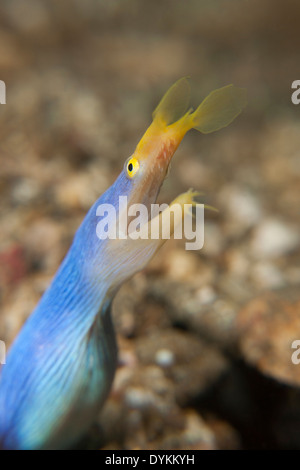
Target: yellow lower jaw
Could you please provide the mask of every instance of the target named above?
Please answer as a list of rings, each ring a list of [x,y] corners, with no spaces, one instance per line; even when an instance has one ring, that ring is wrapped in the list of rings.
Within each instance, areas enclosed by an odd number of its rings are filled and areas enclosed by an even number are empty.
[[[139,231],[141,238],[151,239],[151,234],[158,233],[161,235],[158,241],[157,249],[167,238],[168,233],[173,234],[177,226],[182,223],[183,220],[186,213],[183,206],[188,205],[194,208],[197,204],[195,198],[202,194],[196,191],[190,190],[181,194],[174,199],[168,207],[141,227]]]

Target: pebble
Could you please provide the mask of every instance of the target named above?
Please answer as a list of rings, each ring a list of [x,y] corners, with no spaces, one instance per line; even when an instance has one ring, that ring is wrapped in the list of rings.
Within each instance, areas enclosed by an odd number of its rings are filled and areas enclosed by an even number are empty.
[[[224,249],[225,245],[225,238],[222,234],[219,224],[209,221],[204,221],[204,240],[203,253],[209,257],[213,256],[217,256],[221,254]]]
[[[299,246],[299,234],[297,230],[277,219],[272,218],[265,221],[261,224],[258,227],[255,231],[251,244],[251,251],[253,256],[257,258],[275,258],[288,253],[292,251]]]
[[[202,305],[203,304],[208,304],[212,303],[216,300],[217,296],[216,292],[214,290],[211,286],[204,286],[196,292],[196,297]]]
[[[274,264],[267,262],[258,262],[252,267],[252,271],[251,276],[258,287],[266,289],[272,289],[281,287],[285,284],[285,280],[283,275],[281,271]]]
[[[167,367],[173,365],[174,361],[174,356],[173,352],[167,349],[161,349],[157,351],[155,355],[155,361],[159,366],[163,367]]]
[[[192,278],[195,273],[197,272],[198,268],[198,260],[197,256],[193,253],[188,253],[181,249],[179,251],[175,250],[167,260],[166,262],[168,274],[172,280],[176,280],[187,281]]]
[[[11,194],[12,202],[23,205],[32,203],[34,199],[38,197],[41,188],[37,181],[35,181],[29,178],[23,178],[20,182],[13,187]]]
[[[238,223],[240,227],[243,226],[243,228],[248,228],[258,223],[262,216],[261,206],[257,198],[252,194],[250,192],[234,186],[225,189],[222,193],[225,200],[225,204],[229,215],[234,221]]]
[[[153,394],[143,388],[135,387],[129,387],[125,393],[125,401],[127,405],[128,406],[135,409],[143,409],[150,408],[148,407],[155,404],[155,398]]]
[[[293,352],[292,345],[295,340],[299,340],[300,322],[299,311],[300,305],[300,301],[291,302],[285,298],[284,291],[280,295],[277,293],[266,293],[250,301],[238,313],[236,325],[240,333],[240,337],[239,342],[242,356],[252,365],[267,376],[271,376],[280,381],[298,386],[300,385],[300,381],[299,370],[292,361],[292,356]],[[290,297],[288,291],[286,296]]]

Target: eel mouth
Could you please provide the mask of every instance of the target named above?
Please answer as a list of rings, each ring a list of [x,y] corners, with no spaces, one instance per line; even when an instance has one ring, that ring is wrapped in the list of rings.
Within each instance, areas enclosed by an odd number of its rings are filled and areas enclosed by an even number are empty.
[[[137,184],[133,193],[132,197],[129,197],[128,205],[135,204],[142,204],[146,206],[149,211],[151,204],[155,204],[161,188],[165,180],[169,173],[170,165],[173,156],[179,144],[173,139],[166,139],[166,141],[160,142],[160,146],[156,145],[156,152],[154,151],[150,152],[146,158],[143,156],[139,156],[138,151],[135,156],[140,162],[143,173],[142,179]]]

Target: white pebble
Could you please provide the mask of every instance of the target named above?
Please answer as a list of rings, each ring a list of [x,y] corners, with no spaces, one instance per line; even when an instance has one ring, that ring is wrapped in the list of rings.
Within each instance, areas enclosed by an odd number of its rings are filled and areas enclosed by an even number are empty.
[[[258,262],[253,268],[252,272],[252,276],[259,287],[271,289],[274,288],[278,288],[283,286],[285,281],[280,271],[277,267],[270,263],[266,262]]]
[[[141,388],[135,387],[132,387],[128,388],[125,394],[125,401],[128,406],[134,408],[139,409],[143,409],[147,408],[153,404],[154,402],[154,398],[152,393],[148,391]]]
[[[231,217],[237,222],[242,225],[246,228],[250,227],[254,225],[261,219],[262,213],[260,205],[258,199],[254,195],[249,192],[236,187],[230,187],[224,193],[224,198],[226,207],[230,213]]]
[[[257,258],[274,258],[286,254],[296,248],[299,244],[299,236],[298,232],[289,226],[276,219],[270,219],[263,222],[256,230],[251,245],[252,254]]]
[[[171,366],[174,362],[174,356],[173,352],[167,349],[161,349],[156,352],[155,359],[156,364],[157,364],[162,367],[166,367]]]
[[[197,298],[201,304],[208,304],[213,302],[216,300],[217,296],[214,290],[211,286],[205,286],[203,287],[197,291]]]

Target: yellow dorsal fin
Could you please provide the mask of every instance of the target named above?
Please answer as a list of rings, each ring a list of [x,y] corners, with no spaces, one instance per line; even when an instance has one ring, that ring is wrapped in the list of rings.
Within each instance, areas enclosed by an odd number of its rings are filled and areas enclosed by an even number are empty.
[[[169,89],[165,94],[156,108],[153,113],[153,120],[158,120],[162,121],[165,125],[169,125],[180,119],[184,115],[188,108],[190,99],[190,88],[189,83],[186,77],[180,79],[172,85]]]
[[[240,113],[247,103],[247,93],[246,89],[236,87],[232,85],[229,85],[222,88],[212,91],[204,100],[190,117],[191,119],[191,127],[205,134],[218,130],[230,124]]]

